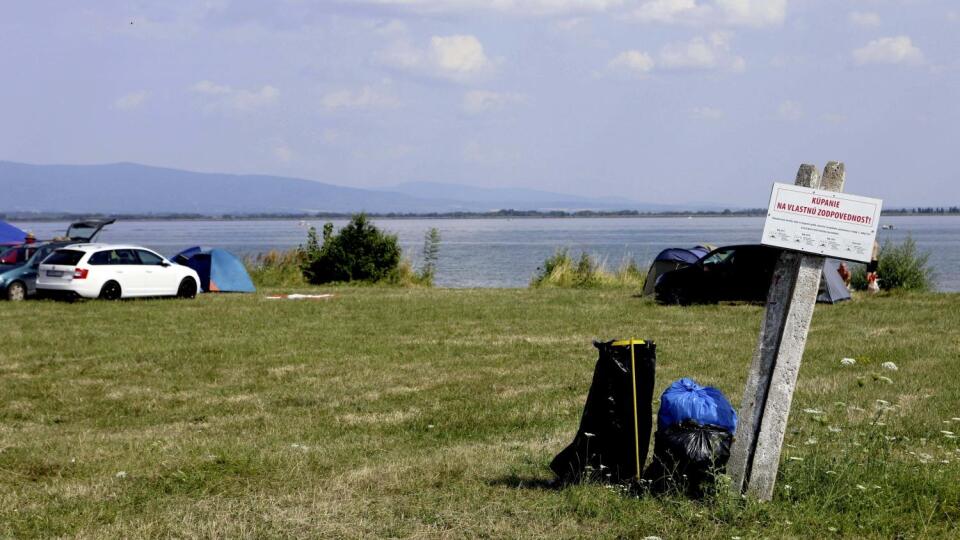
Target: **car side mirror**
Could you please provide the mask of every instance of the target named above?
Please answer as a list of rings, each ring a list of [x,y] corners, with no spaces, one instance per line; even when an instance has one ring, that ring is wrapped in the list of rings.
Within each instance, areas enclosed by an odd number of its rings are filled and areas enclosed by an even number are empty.
[[[161,261],[160,264],[160,266],[165,268],[171,266],[171,264],[165,261]]]

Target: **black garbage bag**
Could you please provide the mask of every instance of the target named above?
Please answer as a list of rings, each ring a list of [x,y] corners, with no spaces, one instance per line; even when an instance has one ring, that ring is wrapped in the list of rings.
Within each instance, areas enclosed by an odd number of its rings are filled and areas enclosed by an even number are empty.
[[[617,482],[639,478],[647,453],[652,425],[652,401],[656,363],[655,344],[649,341],[627,340],[593,343],[599,352],[599,356],[579,427],[573,442],[554,458],[550,466],[563,483],[577,482],[588,478],[600,481]]]
[[[722,473],[730,456],[730,449],[734,436],[724,427],[709,424],[704,425],[692,420],[688,420],[657,431],[654,441],[654,456],[644,475],[651,492],[658,493],[674,490],[684,493],[693,498],[701,498],[712,484],[716,474]]]

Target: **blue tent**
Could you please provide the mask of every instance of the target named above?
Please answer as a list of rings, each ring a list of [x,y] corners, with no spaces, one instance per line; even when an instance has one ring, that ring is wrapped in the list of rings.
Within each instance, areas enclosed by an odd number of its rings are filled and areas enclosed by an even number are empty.
[[[18,245],[24,243],[26,233],[18,228],[4,221],[0,221],[0,246]]]
[[[694,264],[710,252],[715,247],[707,245],[699,245],[689,249],[679,248],[669,248],[660,252],[654,260],[650,267],[644,284],[643,295],[653,295],[656,279],[663,273]]]
[[[202,290],[206,292],[255,292],[255,287],[242,262],[230,252],[221,249],[213,248],[192,247],[176,255],[172,260],[177,263],[194,269],[200,277]]]

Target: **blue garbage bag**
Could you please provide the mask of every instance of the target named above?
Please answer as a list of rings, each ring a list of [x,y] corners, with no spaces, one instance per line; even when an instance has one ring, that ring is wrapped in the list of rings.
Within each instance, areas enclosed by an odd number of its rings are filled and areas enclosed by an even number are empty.
[[[737,416],[735,411],[721,391],[712,387],[702,387],[693,380],[688,378],[683,378],[671,384],[661,397],[661,401],[657,422],[658,430],[666,431],[670,427],[679,425],[687,421],[693,421],[701,425],[717,426],[731,433],[735,432],[737,421]]]

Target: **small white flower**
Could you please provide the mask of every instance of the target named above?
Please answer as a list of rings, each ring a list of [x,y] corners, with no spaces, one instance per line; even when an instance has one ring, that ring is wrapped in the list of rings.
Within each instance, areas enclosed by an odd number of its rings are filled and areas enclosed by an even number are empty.
[[[432,424],[428,424],[427,427],[429,429],[434,429],[435,426]]]
[[[848,366],[855,365],[857,361],[853,358],[842,358],[840,361],[841,365]]]
[[[833,532],[837,532],[838,530],[838,528],[834,527],[828,527],[828,531]]]
[[[125,471],[120,471],[115,474],[115,475],[116,478],[121,479],[126,478],[127,476],[127,472]]]
[[[898,371],[898,368],[894,362],[887,361],[889,362],[885,362],[880,366],[884,369],[892,371]]]
[[[595,436],[595,434],[594,433],[584,432],[584,436],[588,438],[591,438]]]
[[[76,463],[76,458],[71,458],[70,461],[71,464]]]
[[[815,437],[811,437],[806,440],[804,444],[807,445],[818,445],[818,441]]]

